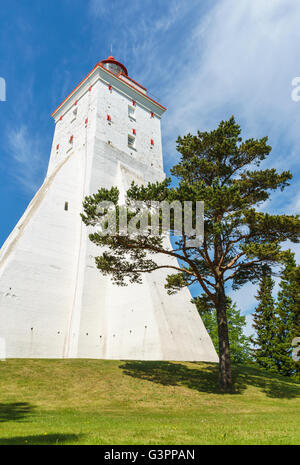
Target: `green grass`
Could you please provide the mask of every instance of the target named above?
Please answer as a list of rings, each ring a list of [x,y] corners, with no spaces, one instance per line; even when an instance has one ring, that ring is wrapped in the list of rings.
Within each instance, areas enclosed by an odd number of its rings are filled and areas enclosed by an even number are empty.
[[[0,445],[9,444],[149,444],[156,445],[171,444],[300,444],[300,385],[251,367],[234,367],[235,391],[231,394],[222,394],[217,387],[217,365],[204,363],[143,362],[91,360],[47,360],[20,359],[0,362]]]

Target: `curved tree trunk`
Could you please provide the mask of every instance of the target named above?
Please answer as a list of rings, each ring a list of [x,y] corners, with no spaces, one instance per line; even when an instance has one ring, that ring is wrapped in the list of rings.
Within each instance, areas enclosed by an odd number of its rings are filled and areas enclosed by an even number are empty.
[[[216,308],[217,316],[218,328],[219,350],[219,384],[222,391],[227,392],[232,390],[232,377],[231,370],[230,349],[228,333],[227,319],[226,312],[226,298],[224,289],[224,285],[222,282],[217,285],[217,290],[216,294],[217,300]]]

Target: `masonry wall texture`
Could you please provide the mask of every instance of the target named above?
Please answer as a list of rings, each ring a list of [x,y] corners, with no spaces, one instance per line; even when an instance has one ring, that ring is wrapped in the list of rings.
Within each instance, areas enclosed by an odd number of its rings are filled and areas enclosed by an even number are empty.
[[[160,121],[164,108],[147,97],[145,90],[125,76],[117,76],[105,69],[100,63],[53,114],[56,123],[47,175],[44,182],[0,251],[0,337],[5,341],[6,357],[85,358],[216,361],[218,357],[195,306],[191,304],[189,290],[184,290],[174,296],[168,296],[164,288],[165,278],[169,271],[157,271],[144,276],[143,284],[118,287],[96,270],[94,258],[101,251],[88,240],[88,230],[81,220],[82,202],[85,196],[96,192],[101,187],[118,186],[122,197],[133,180],[140,184],[164,179],[162,155]],[[128,135],[135,137],[135,147],[128,146]],[[135,111],[134,118],[129,117],[129,107]]]

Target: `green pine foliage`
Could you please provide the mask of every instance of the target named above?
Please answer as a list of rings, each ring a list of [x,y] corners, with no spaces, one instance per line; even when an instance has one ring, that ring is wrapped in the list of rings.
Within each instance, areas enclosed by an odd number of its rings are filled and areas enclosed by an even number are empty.
[[[275,302],[272,293],[274,283],[271,278],[270,273],[266,272],[261,281],[257,298],[259,302],[254,314],[254,329],[256,330],[257,336],[254,341],[256,348],[254,352],[256,361],[262,366],[270,371],[278,373],[285,376],[295,377],[299,377],[299,370],[300,366],[299,362],[295,361],[292,356],[293,350],[293,339],[300,336],[300,267],[296,265],[294,254],[288,253],[285,259],[285,266],[281,274],[280,289]]]
[[[259,303],[255,310],[253,317],[253,326],[256,332],[256,337],[251,339],[255,348],[253,352],[256,362],[265,369],[272,372],[276,372],[277,370],[276,364],[274,358],[274,354],[276,350],[276,346],[278,329],[277,330],[278,324],[275,307],[274,299],[272,293],[274,286],[274,282],[271,276],[270,270],[265,269],[261,279],[259,289],[256,298]]]

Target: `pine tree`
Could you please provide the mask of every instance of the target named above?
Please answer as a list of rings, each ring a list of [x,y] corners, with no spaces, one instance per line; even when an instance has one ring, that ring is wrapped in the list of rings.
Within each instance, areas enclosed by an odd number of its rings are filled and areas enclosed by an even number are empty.
[[[276,361],[277,369],[280,374],[287,376],[296,376],[297,372],[299,375],[299,362],[294,361],[292,357],[293,348],[292,343],[293,339],[300,336],[300,266],[296,265],[294,254],[291,253],[286,259],[285,266],[281,276],[280,289],[277,299],[278,329],[278,333],[276,339],[276,353],[274,357]]]
[[[226,287],[231,284],[235,290],[248,281],[258,282],[264,265],[272,267],[280,266],[285,254],[280,245],[288,240],[297,244],[300,237],[300,220],[298,216],[269,214],[260,211],[259,205],[270,197],[271,192],[287,187],[293,175],[288,171],[279,173],[274,169],[256,169],[271,151],[266,138],[242,140],[241,129],[232,116],[228,121],[222,121],[216,129],[209,132],[198,131],[196,135],[188,134],[177,139],[177,149],[181,156],[179,163],[172,168],[171,173],[176,179],[173,188],[170,179],[144,186],[133,185],[126,193],[126,202],[141,201],[150,205],[152,201],[163,202],[204,202],[204,236],[202,245],[189,245],[194,236],[184,229],[176,242],[170,249],[162,237],[153,236],[150,229],[145,233],[131,237],[122,233],[101,235],[96,232],[89,236],[91,241],[100,247],[101,255],[95,258],[97,268],[105,275],[109,275],[116,285],[142,282],[142,274],[165,268],[170,270],[165,286],[171,294],[196,282],[216,308],[218,324],[219,356],[219,380],[221,389],[229,392],[232,388],[231,364],[226,309]],[[85,198],[82,219],[87,226],[96,227],[107,213],[98,209],[99,203],[107,201],[115,205],[117,213],[120,207],[118,190],[114,187],[109,190],[102,188],[97,193]],[[162,259],[167,256],[175,258],[173,264]],[[193,225],[197,218],[197,209],[193,208]],[[171,223],[169,231],[175,233]]]
[[[255,310],[253,317],[254,322],[253,326],[256,332],[256,338],[252,338],[251,340],[255,348],[253,351],[254,357],[257,363],[262,367],[273,372],[277,372],[277,366],[274,357],[277,349],[276,344],[278,341],[278,320],[276,316],[275,305],[274,299],[272,293],[274,285],[274,281],[272,280],[270,271],[265,267],[260,283],[259,289],[256,298],[259,303]]]
[[[246,320],[245,316],[242,316],[240,312],[230,298],[227,298],[227,302],[226,306],[228,330],[230,349],[232,363],[243,364],[253,361],[250,344],[251,346],[250,338],[245,335],[243,331],[246,325]],[[210,310],[203,310],[201,303],[197,298],[194,301],[200,314],[204,324],[212,340],[212,341],[218,353],[218,328],[216,310],[213,306]]]

